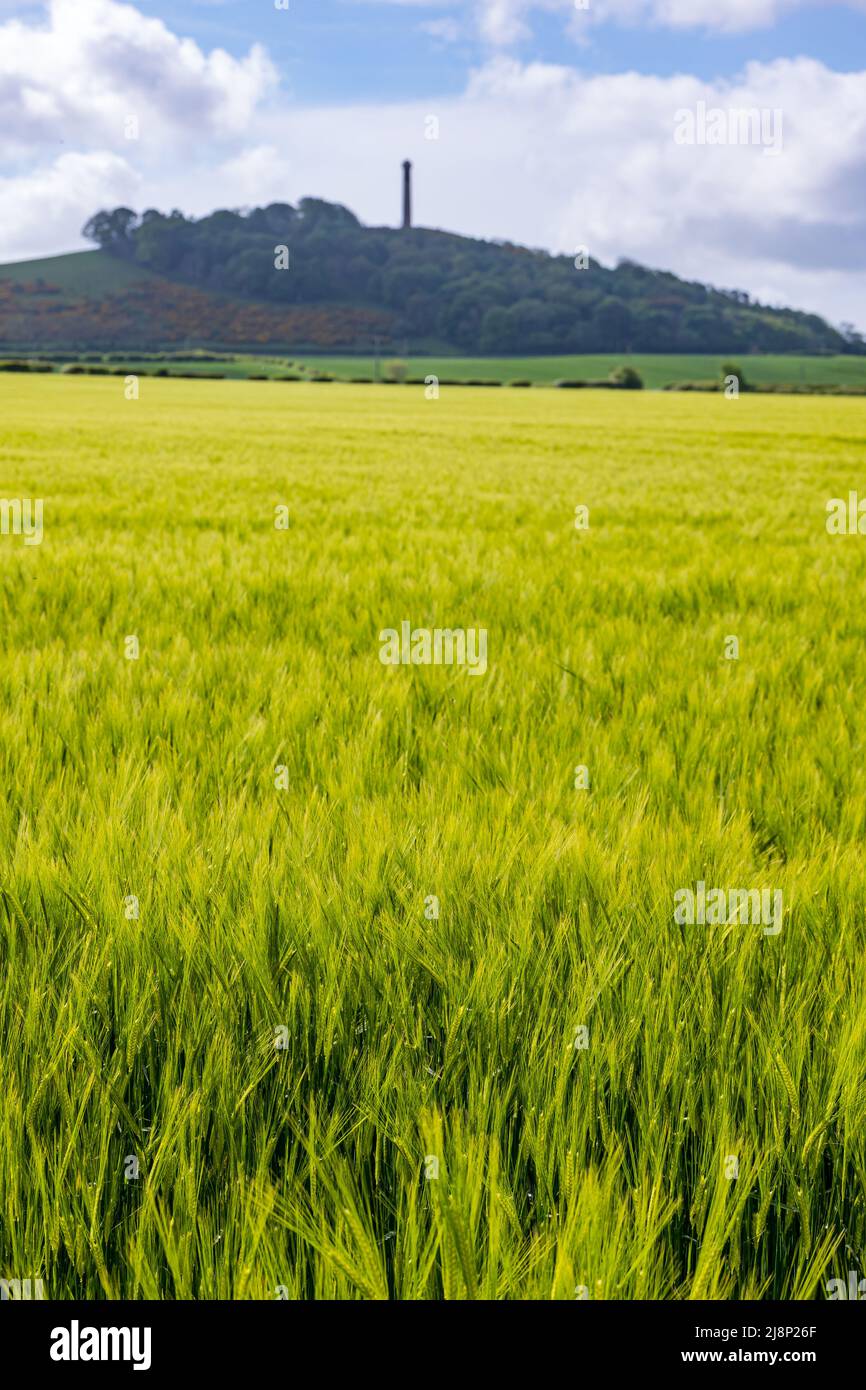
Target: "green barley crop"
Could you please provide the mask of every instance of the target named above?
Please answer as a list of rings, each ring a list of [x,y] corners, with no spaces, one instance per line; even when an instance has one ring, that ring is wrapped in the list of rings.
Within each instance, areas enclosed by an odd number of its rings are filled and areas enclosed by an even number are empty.
[[[142,381],[140,400],[125,400],[122,380],[2,380],[2,497],[44,499],[44,540],[0,535],[0,756],[5,796],[0,817],[0,1278],[40,1278],[53,1298],[412,1299],[820,1298],[827,1279],[866,1264],[866,930],[865,539],[827,535],[825,503],[861,485],[866,427],[858,401],[453,390],[430,402],[419,388]],[[488,631],[488,670],[381,665],[378,633],[401,623]],[[782,890],[785,916],[777,936],[753,924],[678,925],[673,895],[698,883]]]

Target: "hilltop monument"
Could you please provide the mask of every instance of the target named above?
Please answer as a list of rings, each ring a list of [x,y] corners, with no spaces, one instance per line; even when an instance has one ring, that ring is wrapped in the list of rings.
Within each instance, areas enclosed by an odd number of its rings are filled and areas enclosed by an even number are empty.
[[[403,163],[403,218],[402,225],[403,229],[410,229],[412,225],[412,163],[406,159]]]

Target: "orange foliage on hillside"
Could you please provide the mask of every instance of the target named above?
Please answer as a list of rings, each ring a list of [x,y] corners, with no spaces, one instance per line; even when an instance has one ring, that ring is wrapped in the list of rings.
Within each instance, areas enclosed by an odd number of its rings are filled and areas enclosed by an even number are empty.
[[[201,346],[284,348],[306,345],[334,349],[367,345],[377,335],[389,336],[393,329],[393,316],[383,311],[337,306],[284,307],[223,297],[199,289],[154,278],[100,298],[70,296],[56,286],[42,282],[26,284],[0,280],[0,344],[14,347],[89,349]]]

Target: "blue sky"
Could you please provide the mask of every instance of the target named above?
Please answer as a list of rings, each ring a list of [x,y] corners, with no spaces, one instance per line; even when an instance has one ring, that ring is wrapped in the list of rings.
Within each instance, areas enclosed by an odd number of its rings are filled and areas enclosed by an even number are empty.
[[[423,24],[446,18],[465,19],[466,5],[366,3],[362,0],[290,0],[290,12],[278,12],[265,0],[172,0],[141,0],[140,11],[169,20],[175,32],[193,35],[204,47],[220,44],[238,57],[255,41],[265,42],[292,93],[305,102],[382,98],[400,100],[424,94],[458,93],[464,87],[467,71],[485,60],[490,48],[468,24],[459,41],[445,42],[424,31]],[[839,71],[854,71],[866,61],[866,27],[863,14],[844,6],[812,3],[759,27],[732,34],[705,27],[675,28],[661,24],[597,23],[583,46],[565,35],[562,12],[536,12],[531,19],[532,37],[509,47],[521,58],[552,63],[572,62],[589,72],[612,73],[630,70],[665,76],[684,71],[707,79],[735,75],[747,62],[808,55]]]
[[[190,215],[314,195],[344,202],[369,224],[392,224],[399,218],[399,161],[408,156],[415,164],[417,220],[422,224],[569,253],[583,246],[606,265],[625,257],[727,288],[745,289],[766,303],[796,305],[866,329],[866,69],[866,0],[589,0],[585,11],[564,0],[289,0],[288,11],[260,0],[0,0],[0,259],[20,259],[83,247],[80,227],[100,206],[178,207]],[[732,134],[680,138],[681,119],[704,110],[720,112]],[[754,111],[779,131],[775,149],[763,136],[737,137],[734,115]]]

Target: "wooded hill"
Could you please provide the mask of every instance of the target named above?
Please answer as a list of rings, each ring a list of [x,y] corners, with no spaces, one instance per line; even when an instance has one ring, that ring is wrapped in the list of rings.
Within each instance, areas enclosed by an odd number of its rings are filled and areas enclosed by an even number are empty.
[[[801,352],[863,350],[855,335],[838,332],[815,315],[754,305],[744,291],[719,291],[626,261],[610,271],[593,260],[580,270],[572,258],[425,229],[398,230],[366,227],[347,208],[308,197],[297,206],[275,204],[245,212],[219,211],[199,220],[149,210],[140,219],[127,208],[96,215],[84,231],[106,251],[197,287],[285,306],[348,305],[383,311],[392,317],[394,335],[415,344],[436,342],[473,353],[511,353],[796,351]]]
[[[95,214],[83,231],[101,250],[63,258],[63,284],[56,284],[51,262],[36,262],[29,281],[26,264],[0,269],[0,344],[158,347],[184,344],[369,351],[373,343],[399,351],[510,355],[602,353],[864,353],[866,345],[854,330],[835,330],[818,315],[757,305],[741,290],[719,290],[625,261],[613,269],[507,243],[481,241],[437,230],[364,227],[347,208],[308,197],[296,206],[277,204],[242,212],[222,210],[198,220],[148,209],[141,217],[126,207]],[[76,285],[75,263],[90,268]]]

